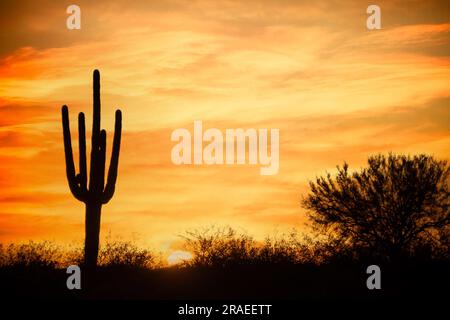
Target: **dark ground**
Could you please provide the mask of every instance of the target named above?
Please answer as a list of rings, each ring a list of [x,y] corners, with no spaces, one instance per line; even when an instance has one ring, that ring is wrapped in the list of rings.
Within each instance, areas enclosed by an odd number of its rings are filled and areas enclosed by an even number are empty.
[[[82,290],[67,290],[65,281],[69,275],[64,270],[38,267],[0,267],[0,279],[2,296],[7,299],[138,299],[175,299],[184,300],[209,299],[213,300],[224,299],[353,299],[358,300],[387,299],[448,299],[450,286],[450,262],[435,263],[409,264],[403,266],[381,265],[381,290],[368,290],[366,286],[366,265],[326,265],[322,266],[308,265],[256,265],[215,268],[188,267],[184,268],[167,268],[151,270],[126,267],[102,267],[89,276],[82,271],[83,285]]]

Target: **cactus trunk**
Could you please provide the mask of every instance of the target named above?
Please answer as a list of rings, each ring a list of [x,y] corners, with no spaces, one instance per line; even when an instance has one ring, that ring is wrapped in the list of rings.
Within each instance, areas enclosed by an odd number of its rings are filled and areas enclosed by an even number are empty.
[[[84,262],[87,267],[95,267],[97,264],[99,245],[101,211],[102,205],[107,203],[112,197],[114,193],[117,177],[121,135],[121,111],[117,110],[115,116],[115,130],[109,170],[107,180],[105,186],[106,135],[106,131],[101,129],[100,86],[100,73],[95,69],[93,76],[93,118],[89,183],[88,188],[85,131],[85,121],[84,114],[80,113],[78,117],[79,137],[79,167],[80,173],[76,175],[72,150],[68,110],[67,106],[62,106],[62,118],[67,180],[68,180],[70,190],[76,199],[85,203],[86,208],[85,223],[85,260]]]
[[[99,247],[100,224],[101,216],[101,203],[97,203],[86,203],[85,208],[86,208],[85,227],[85,242],[84,255],[85,265],[89,267],[96,266],[98,257]]]

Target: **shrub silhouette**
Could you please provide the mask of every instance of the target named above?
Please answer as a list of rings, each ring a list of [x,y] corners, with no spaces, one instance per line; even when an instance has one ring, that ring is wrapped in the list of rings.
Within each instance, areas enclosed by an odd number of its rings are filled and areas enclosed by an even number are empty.
[[[54,269],[58,267],[63,258],[63,254],[59,247],[49,241],[37,242],[30,241],[30,242],[22,244],[14,244],[4,245],[0,244],[0,267],[21,268],[41,268]]]
[[[303,206],[309,210],[309,217],[317,231],[330,235],[339,242],[341,247],[350,247],[359,252],[368,252],[379,257],[385,257],[391,261],[398,261],[410,257],[416,257],[422,254],[428,257],[435,257],[446,252],[448,258],[448,240],[450,220],[449,205],[449,183],[450,171],[446,161],[439,161],[428,155],[410,156],[389,154],[388,156],[380,155],[369,157],[368,167],[350,174],[347,163],[338,168],[338,173],[334,178],[329,174],[324,177],[318,177],[315,182],[310,182],[311,191],[303,200]]]
[[[7,245],[0,244],[0,267],[17,268],[23,268],[64,269],[73,264],[79,265],[83,260],[83,251],[82,247],[62,246],[48,241],[36,242],[31,241],[23,244],[16,244],[12,243]],[[99,254],[98,265],[102,267],[145,268],[151,269],[158,265],[158,261],[150,250],[141,248],[132,242],[119,240],[107,239],[105,245],[99,249]]]
[[[312,263],[316,263],[317,261],[315,254],[313,251],[313,244],[317,243],[309,237],[305,236],[300,236],[294,229],[290,233],[272,236],[267,236],[262,244],[258,247],[256,259],[259,264],[289,264]]]
[[[193,254],[193,258],[185,263],[188,265],[205,267],[218,266],[223,267],[227,266],[247,263],[251,262],[256,254],[255,242],[253,238],[243,233],[240,234],[230,227],[217,228],[213,227],[203,229],[188,231],[182,237],[185,241],[185,249],[189,251]]]
[[[62,108],[62,119],[64,143],[66,167],[66,174],[70,189],[75,198],[85,203],[86,210],[85,223],[85,238],[84,263],[89,267],[96,267],[98,255],[101,212],[102,205],[107,203],[112,197],[114,193],[117,176],[121,134],[121,122],[122,118],[121,111],[117,110],[115,114],[115,129],[111,159],[106,185],[104,176],[105,172],[106,144],[106,131],[100,129],[100,74],[98,70],[95,70],[93,76],[93,118],[90,169],[89,188],[87,184],[86,141],[85,140],[85,119],[83,113],[79,113],[78,119],[79,135],[79,174],[75,174],[75,168],[73,159],[69,123],[68,108],[64,105]]]
[[[193,254],[193,258],[184,263],[185,266],[196,267],[226,267],[240,265],[269,265],[324,264],[330,262],[334,256],[336,248],[327,241],[300,234],[293,230],[290,233],[273,236],[268,236],[261,242],[256,241],[253,237],[241,232],[241,233],[230,227],[209,227],[191,231],[187,231],[182,237],[185,241],[184,248]]]
[[[107,240],[105,244],[101,249],[99,253],[99,265],[104,267],[127,268],[151,268],[155,267],[156,261],[154,256],[150,250],[140,248],[130,241],[117,241]]]

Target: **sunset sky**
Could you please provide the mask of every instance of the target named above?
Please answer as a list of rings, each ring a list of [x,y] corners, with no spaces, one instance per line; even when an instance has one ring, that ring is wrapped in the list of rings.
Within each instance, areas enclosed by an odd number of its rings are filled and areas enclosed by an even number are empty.
[[[297,1],[293,0],[239,1],[224,0],[206,1],[7,1],[0,4],[0,242],[46,239],[64,243],[83,240],[84,234],[84,206],[71,195],[66,181],[60,110],[63,103],[69,106],[73,143],[76,152],[77,112],[85,111],[88,129],[92,120],[92,70],[100,69],[102,90],[102,127],[108,131],[107,149],[110,153],[114,123],[114,110],[119,107],[123,113],[123,133],[116,193],[110,203],[103,207],[102,234],[132,239],[164,251],[179,250],[179,235],[188,229],[212,225],[229,225],[248,232],[258,238],[294,227],[305,231],[305,213],[299,204],[309,181],[347,161],[353,169],[361,168],[369,155],[377,153],[427,153],[450,161],[450,9],[447,1]],[[175,166],[171,161],[171,132],[179,127],[193,130],[194,120],[202,120],[204,128],[276,128],[280,130],[280,169],[276,176],[260,176],[259,165],[224,166]],[[370,3],[381,6],[382,30],[366,30],[366,8]],[[81,7],[81,30],[67,30],[66,9],[72,3]]]

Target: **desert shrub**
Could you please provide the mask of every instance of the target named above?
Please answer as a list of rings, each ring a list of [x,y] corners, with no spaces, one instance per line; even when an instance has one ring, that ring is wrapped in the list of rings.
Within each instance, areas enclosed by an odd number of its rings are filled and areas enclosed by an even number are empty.
[[[77,245],[65,246],[58,245],[49,241],[38,242],[30,241],[27,243],[20,243],[0,244],[0,266],[21,267],[37,267],[60,268],[65,268],[70,265],[81,265],[83,262],[83,251],[82,247]]]
[[[37,242],[32,241],[22,244],[0,244],[0,267],[21,267],[60,268],[65,268],[70,265],[83,265],[84,259],[84,251],[82,246],[75,245],[65,246],[59,246],[49,241]],[[140,248],[131,242],[107,239],[105,245],[101,247],[99,254],[99,265],[104,266],[146,268],[152,268],[157,266],[157,262],[151,251]]]
[[[253,238],[244,233],[239,233],[235,230],[229,227],[218,228],[213,226],[196,230],[188,231],[181,236],[185,242],[185,249],[189,251],[193,254],[193,258],[185,263],[187,266],[226,266],[251,263],[254,259],[257,253],[257,249]]]
[[[140,248],[132,242],[128,241],[124,241],[107,239],[105,245],[100,248],[99,255],[99,265],[105,267],[119,267],[142,268],[153,268],[155,265],[155,257],[150,250]]]
[[[312,259],[310,249],[304,240],[306,236],[298,234],[297,230],[292,230],[290,233],[266,237],[262,245],[258,247],[256,259],[258,263],[281,264],[287,264],[310,263]]]
[[[186,232],[182,237],[185,242],[184,248],[192,253],[193,257],[191,260],[185,262],[185,266],[194,266],[225,267],[235,265],[243,265],[256,264],[260,265],[269,264],[283,264],[287,265],[302,264],[322,264],[331,261],[335,254],[343,254],[342,246],[333,245],[322,239],[320,240],[301,234],[294,230],[290,232],[266,237],[263,242],[256,241],[250,236],[245,233],[241,233],[229,227],[210,227]]]
[[[5,249],[3,244],[1,242],[0,244],[0,267],[6,265],[6,255],[4,251]]]
[[[354,261],[358,258],[362,258],[360,250],[358,255],[356,255],[354,246],[352,244],[330,235],[323,237],[316,236],[310,237],[305,245],[309,248],[309,254],[313,263],[320,265],[324,264],[337,263],[344,263]]]
[[[343,263],[356,261],[355,250],[351,244],[344,242],[338,238],[329,236],[309,235],[298,233],[295,229],[288,233],[284,233],[266,237],[261,243],[245,233],[241,233],[229,227],[209,227],[186,232],[181,236],[184,240],[184,249],[192,253],[193,258],[185,262],[183,266],[210,267],[226,267],[236,265],[271,265],[275,264],[290,265],[310,264],[319,265],[334,263]]]
[[[0,265],[3,267],[27,267],[50,268],[57,268],[63,256],[63,252],[61,248],[52,243],[47,241],[37,242],[30,241],[30,242],[22,244],[16,244],[0,245]]]
[[[63,250],[64,254],[60,262],[60,266],[65,268],[70,265],[79,265],[79,266],[83,265],[84,259],[84,251],[83,246],[77,244],[73,244],[71,245],[65,246]]]

